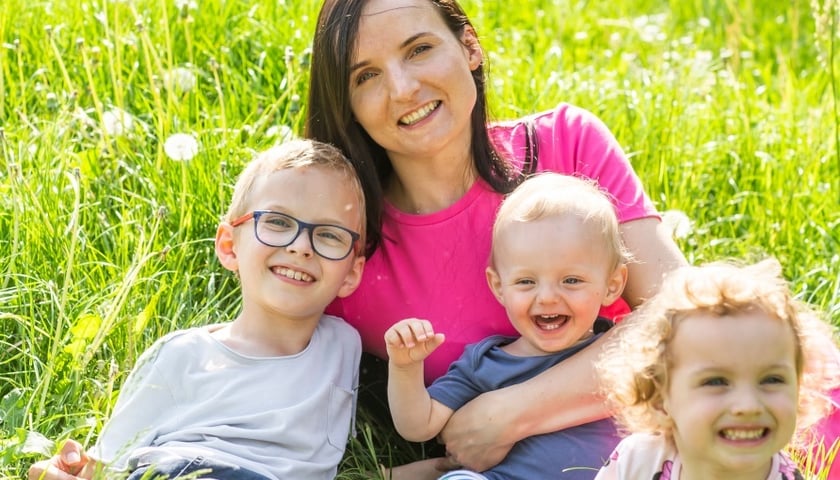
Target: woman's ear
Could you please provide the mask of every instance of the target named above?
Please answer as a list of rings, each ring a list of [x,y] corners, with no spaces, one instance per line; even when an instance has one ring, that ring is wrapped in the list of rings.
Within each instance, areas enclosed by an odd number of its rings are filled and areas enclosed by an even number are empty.
[[[483,64],[483,52],[476,33],[473,27],[469,25],[466,25],[461,36],[461,42],[466,49],[468,56],[468,61],[471,72],[475,70]]]
[[[228,270],[236,272],[238,269],[238,260],[234,246],[235,242],[234,227],[227,222],[223,222],[218,225],[215,241],[215,251],[218,259],[221,265]]]

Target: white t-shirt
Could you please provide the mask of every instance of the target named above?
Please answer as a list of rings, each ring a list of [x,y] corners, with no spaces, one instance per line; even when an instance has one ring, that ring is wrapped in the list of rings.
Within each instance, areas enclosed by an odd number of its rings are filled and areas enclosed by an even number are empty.
[[[113,413],[90,452],[91,456],[117,469],[126,469],[129,457],[161,447],[166,452],[190,458],[199,455],[234,464],[269,477],[279,479],[334,479],[353,425],[361,346],[358,333],[341,319],[324,314],[308,346],[296,355],[277,357],[249,357],[235,352],[211,336],[207,327],[189,329],[172,333],[159,340],[141,356],[122,388]]]

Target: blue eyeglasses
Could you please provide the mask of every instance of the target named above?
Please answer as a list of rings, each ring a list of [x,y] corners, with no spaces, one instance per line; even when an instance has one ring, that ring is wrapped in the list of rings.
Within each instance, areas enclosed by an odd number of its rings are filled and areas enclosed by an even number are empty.
[[[239,217],[231,222],[232,227],[237,227],[252,219],[254,220],[254,230],[257,240],[265,245],[273,247],[285,247],[293,243],[303,230],[307,230],[310,243],[315,253],[326,259],[333,260],[341,260],[347,257],[353,250],[356,243],[360,238],[360,234],[344,227],[336,225],[307,223],[289,215],[277,212],[265,210],[257,210]]]

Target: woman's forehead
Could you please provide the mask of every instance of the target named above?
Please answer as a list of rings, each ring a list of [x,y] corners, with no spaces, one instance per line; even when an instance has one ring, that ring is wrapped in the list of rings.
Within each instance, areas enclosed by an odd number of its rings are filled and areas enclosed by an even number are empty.
[[[368,17],[375,16],[387,13],[394,13],[412,16],[416,14],[416,9],[430,8],[432,6],[430,0],[368,0],[362,10],[362,17]]]

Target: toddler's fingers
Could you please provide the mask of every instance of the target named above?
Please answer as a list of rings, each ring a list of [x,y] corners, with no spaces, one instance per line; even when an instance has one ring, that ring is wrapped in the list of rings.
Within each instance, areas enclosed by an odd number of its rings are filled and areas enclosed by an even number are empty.
[[[384,338],[386,346],[393,347],[404,347],[402,338],[395,325],[389,329],[385,332]]]
[[[434,331],[432,327],[430,322],[426,320],[418,320],[411,321],[410,326],[413,335],[417,341],[421,342],[425,342],[434,335]]]

